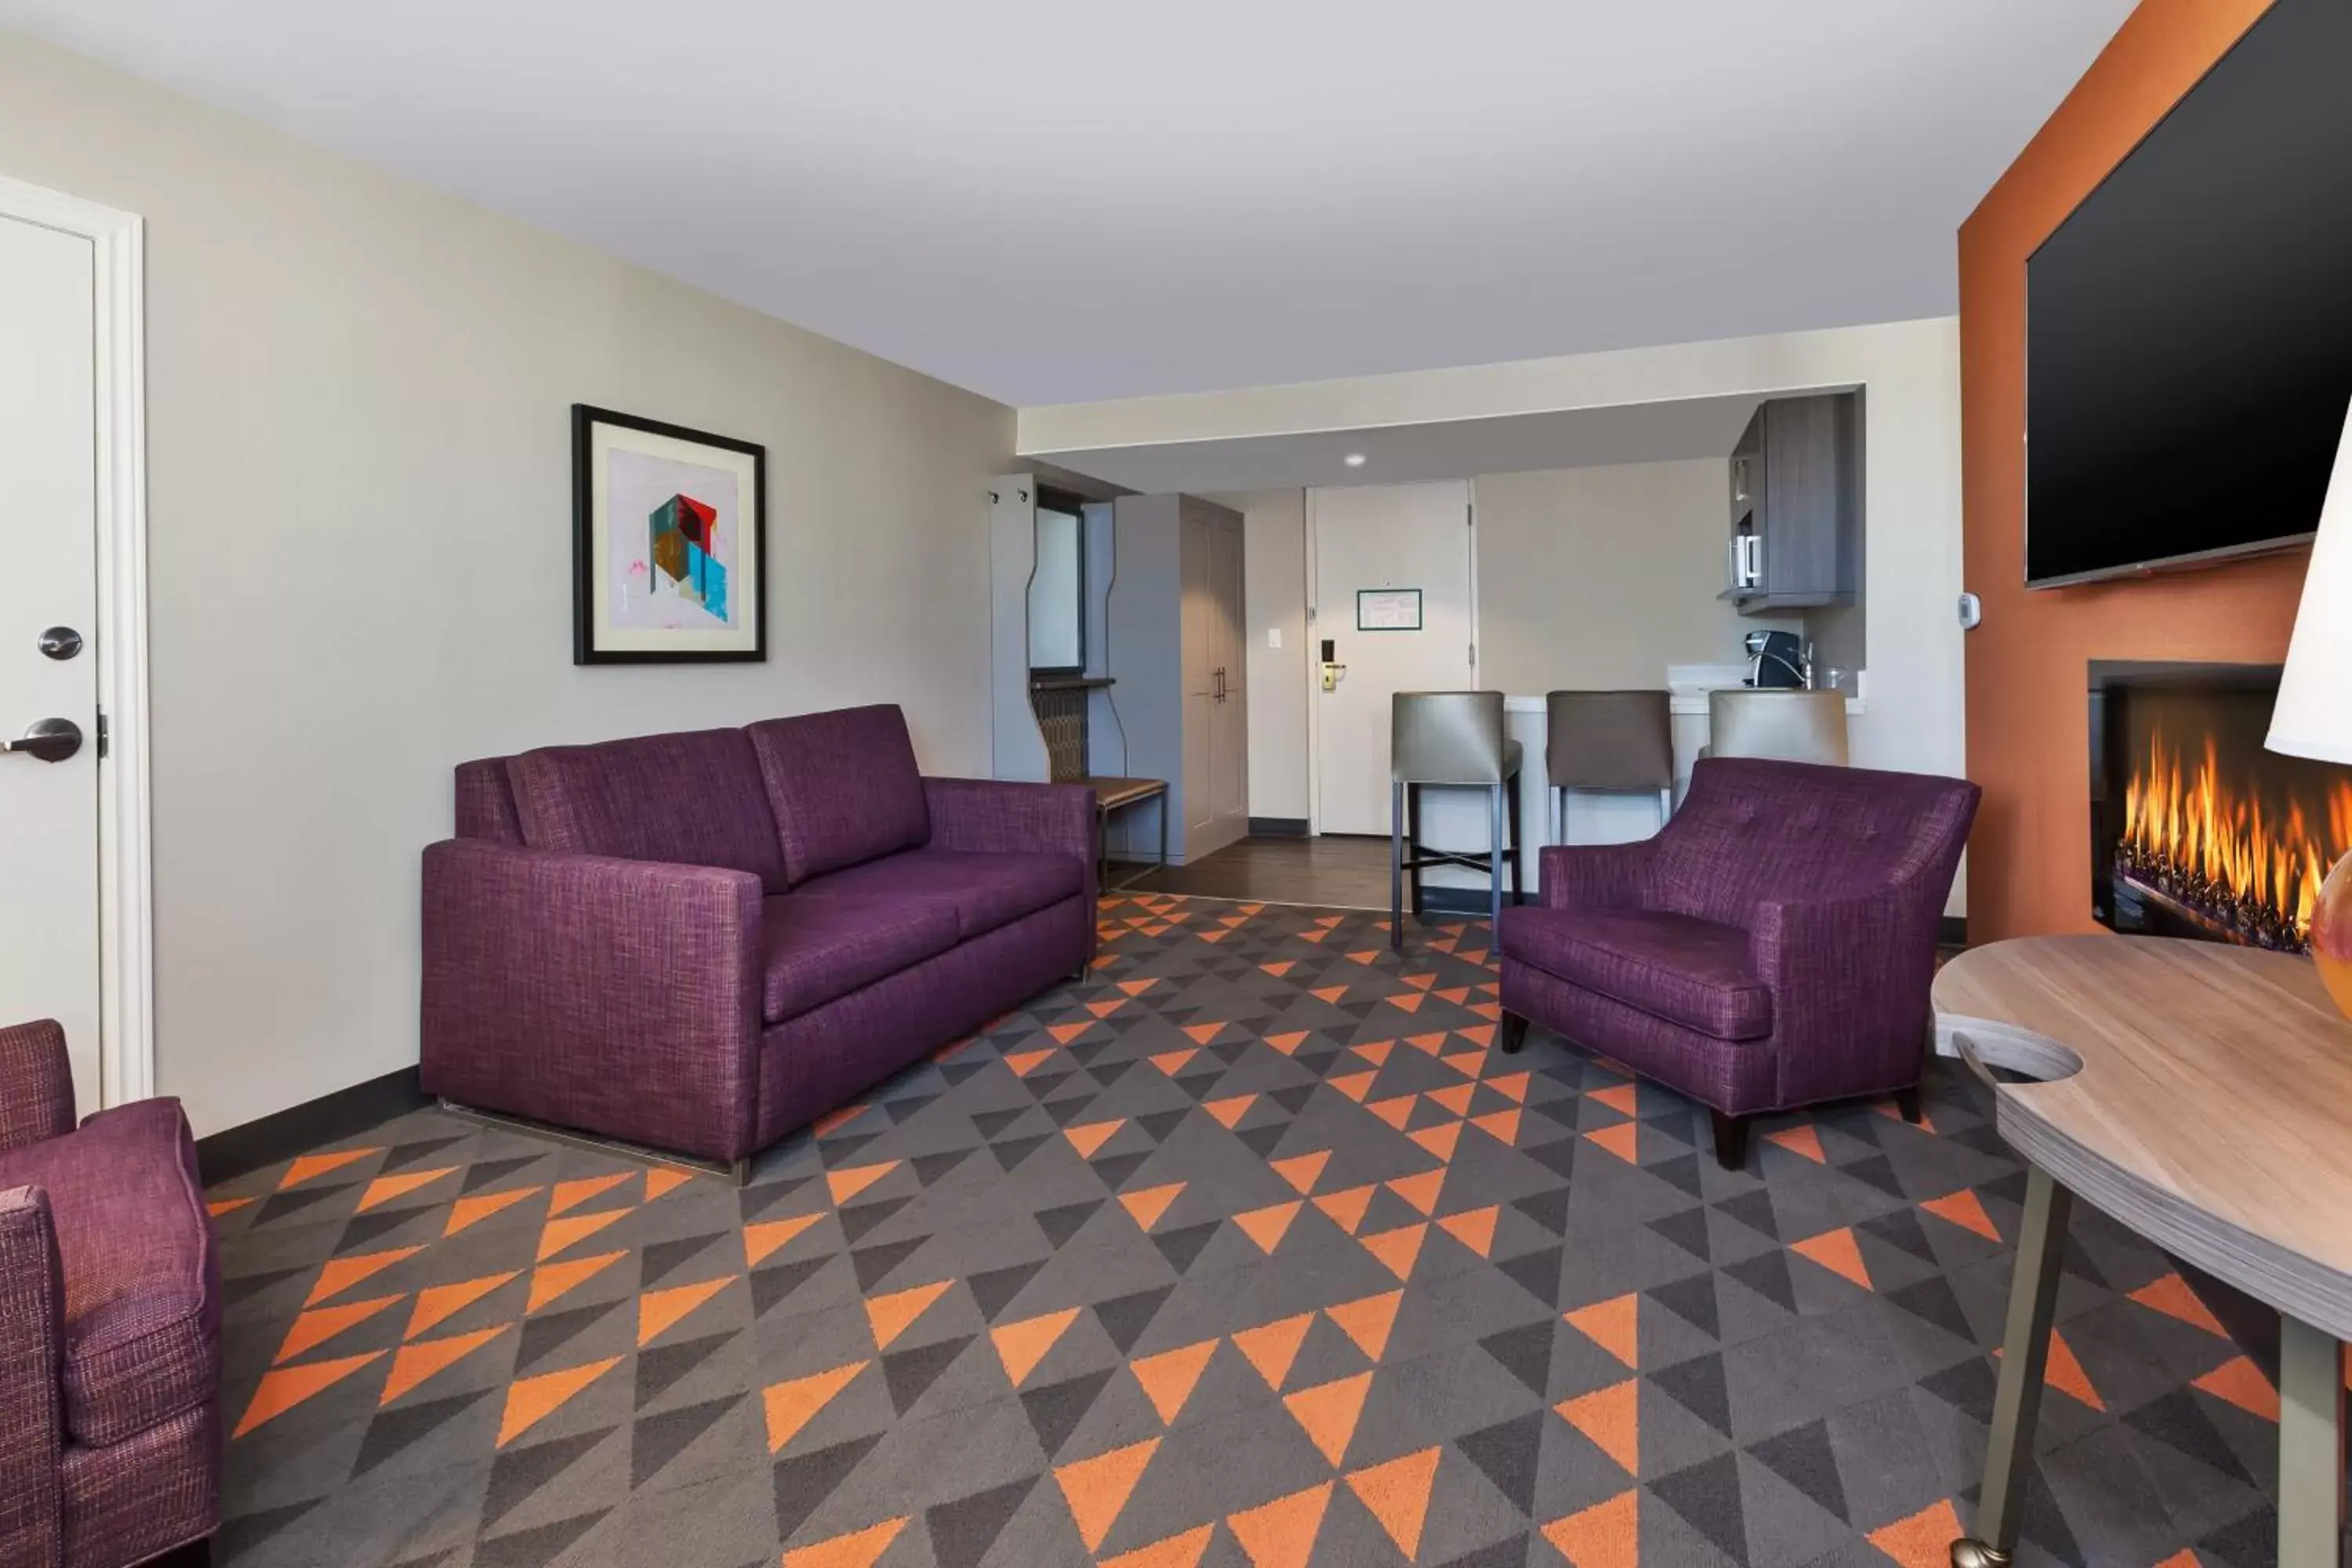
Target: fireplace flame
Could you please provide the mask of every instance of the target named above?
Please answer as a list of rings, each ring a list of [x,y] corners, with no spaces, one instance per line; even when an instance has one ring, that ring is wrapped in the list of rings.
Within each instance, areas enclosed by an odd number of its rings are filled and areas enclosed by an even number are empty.
[[[2201,761],[2191,767],[2159,731],[2151,740],[2146,764],[2126,784],[2124,848],[2135,863],[2193,881],[2207,903],[2227,902],[2250,921],[2270,925],[2299,947],[2306,934],[2320,889],[2330,867],[2352,847],[2352,782],[2338,782],[2315,811],[2325,811],[2325,823],[2314,820],[2302,802],[2290,803],[2283,818],[2252,792],[2234,790],[2222,776],[2215,741],[2207,737]]]

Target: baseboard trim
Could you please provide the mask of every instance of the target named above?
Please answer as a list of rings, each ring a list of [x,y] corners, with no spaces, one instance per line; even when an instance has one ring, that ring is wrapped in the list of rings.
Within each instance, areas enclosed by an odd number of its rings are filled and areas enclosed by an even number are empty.
[[[208,1187],[362,1132],[387,1121],[433,1103],[419,1087],[417,1068],[408,1067],[196,1141],[201,1177]]]
[[[1307,819],[1293,817],[1271,817],[1251,816],[1247,822],[1247,830],[1251,836],[1305,838],[1309,836]]]
[[[1424,910],[1433,913],[1486,915],[1491,913],[1492,900],[1490,892],[1485,889],[1423,886],[1422,900]]]
[[[1967,946],[1967,925],[1966,917],[1948,916],[1941,917],[1937,939],[1939,945],[1963,948]]]

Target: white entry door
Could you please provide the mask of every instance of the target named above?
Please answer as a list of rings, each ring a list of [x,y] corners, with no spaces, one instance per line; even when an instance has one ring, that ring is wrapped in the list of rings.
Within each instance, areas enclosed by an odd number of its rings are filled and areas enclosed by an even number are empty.
[[[1324,489],[1307,491],[1307,507],[1315,550],[1314,616],[1309,628],[1318,658],[1325,644],[1344,669],[1328,690],[1316,689],[1318,828],[1322,833],[1386,835],[1391,831],[1391,708],[1395,691],[1466,689],[1478,686],[1474,660],[1470,488],[1466,480],[1426,485]],[[1418,591],[1418,628],[1404,629],[1412,595]]]
[[[94,288],[95,257],[91,240],[26,222],[0,217],[0,742],[15,742],[0,767],[0,1025],[54,1016],[67,1030],[79,1102],[85,1111],[100,1104],[100,1019]],[[66,750],[65,738],[23,741],[37,727],[58,729],[58,721],[79,731],[79,744],[54,762],[40,753]]]

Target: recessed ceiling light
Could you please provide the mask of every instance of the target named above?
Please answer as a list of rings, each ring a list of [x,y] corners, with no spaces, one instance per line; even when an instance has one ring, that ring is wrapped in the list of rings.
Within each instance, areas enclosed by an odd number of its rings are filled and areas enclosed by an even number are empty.
[[[1350,468],[1360,468],[1365,465],[1367,459],[1365,455],[1360,453],[1351,453],[1345,456],[1344,460],[1345,465]]]

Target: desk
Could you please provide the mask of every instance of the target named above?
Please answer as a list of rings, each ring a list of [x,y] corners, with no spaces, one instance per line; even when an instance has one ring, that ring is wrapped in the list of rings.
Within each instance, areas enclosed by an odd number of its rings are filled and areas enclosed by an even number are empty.
[[[2079,1196],[2147,1239],[2281,1310],[2279,1563],[2284,1568],[2337,1568],[2343,1521],[2345,1392],[2339,1341],[2352,1337],[2352,1027],[2330,1004],[2311,964],[2299,958],[2215,943],[2074,935],[2002,942],[1962,954],[1939,973],[1933,990],[1939,1034],[1979,1070],[1998,1067],[2040,1081],[1996,1083],[1998,1131],[2029,1163],[2029,1179],[1976,1536],[1953,1544],[1954,1568],[1999,1568],[2015,1549],[2071,1201]]]

